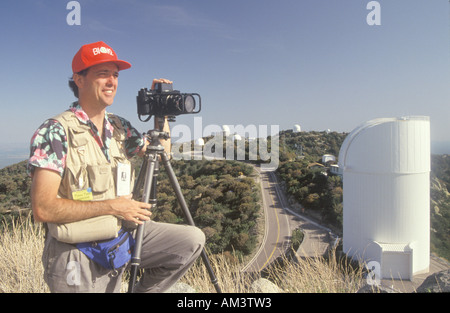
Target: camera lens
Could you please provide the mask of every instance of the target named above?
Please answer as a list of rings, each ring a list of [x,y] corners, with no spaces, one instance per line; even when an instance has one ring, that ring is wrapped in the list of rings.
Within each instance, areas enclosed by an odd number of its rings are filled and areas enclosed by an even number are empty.
[[[184,99],[184,106],[185,112],[186,112],[190,113],[194,111],[195,107],[195,100],[193,96],[191,95],[186,95]]]

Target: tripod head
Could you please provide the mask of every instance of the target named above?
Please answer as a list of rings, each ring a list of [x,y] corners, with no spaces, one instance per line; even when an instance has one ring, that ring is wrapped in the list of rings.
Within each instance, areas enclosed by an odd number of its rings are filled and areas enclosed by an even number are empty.
[[[166,140],[170,139],[170,134],[167,132],[165,132],[157,130],[150,130],[149,132],[145,133],[144,134],[144,135],[146,138],[152,140],[149,142],[156,140],[162,139]]]
[[[147,148],[147,152],[153,151],[157,151],[160,152],[164,150],[162,144],[161,145],[161,140],[169,140],[170,138],[170,133],[165,131],[163,131],[165,123],[169,121],[168,117],[160,116],[155,116],[155,129],[151,130],[150,129],[147,133],[143,133],[143,135],[147,140],[150,144]]]
[[[143,136],[147,139],[150,144],[148,145],[146,150],[146,154],[153,152],[161,153],[164,152],[164,148],[162,144],[161,143],[160,139],[166,140],[170,139],[170,135],[168,132],[164,132],[156,130],[151,130],[148,132],[143,134]]]

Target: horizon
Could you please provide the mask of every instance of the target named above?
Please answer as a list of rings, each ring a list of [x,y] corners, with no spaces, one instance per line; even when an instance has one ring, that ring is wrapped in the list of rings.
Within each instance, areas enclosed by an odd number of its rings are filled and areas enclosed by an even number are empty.
[[[0,143],[0,169],[19,163],[28,159],[29,149],[29,144],[27,143],[19,144],[21,143]],[[450,141],[431,141],[431,155],[445,155],[450,154]],[[301,131],[305,133],[312,132],[324,132],[324,130],[315,130],[305,131]],[[280,129],[280,132],[293,131],[293,128],[289,129]],[[177,142],[173,142],[173,144],[181,144],[185,141],[179,141]],[[244,135],[243,137],[246,139],[250,138]],[[196,138],[189,141],[193,141],[199,138]]]

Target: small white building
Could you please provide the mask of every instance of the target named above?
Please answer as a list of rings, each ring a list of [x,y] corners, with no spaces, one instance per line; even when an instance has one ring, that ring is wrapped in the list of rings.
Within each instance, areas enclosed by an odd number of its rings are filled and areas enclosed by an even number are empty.
[[[403,118],[382,118],[369,121],[354,129],[346,138],[341,147],[339,157],[339,166],[343,172],[343,246],[345,254],[357,260],[368,262],[377,262],[380,266],[382,278],[410,280],[417,274],[428,272],[430,257],[430,125],[428,117],[407,117]]]
[[[342,173],[339,166],[336,164],[331,164],[330,167],[330,174],[337,175],[342,175]]]
[[[334,155],[328,154],[326,154],[322,156],[322,164],[326,164],[328,162],[336,162],[336,157]]]

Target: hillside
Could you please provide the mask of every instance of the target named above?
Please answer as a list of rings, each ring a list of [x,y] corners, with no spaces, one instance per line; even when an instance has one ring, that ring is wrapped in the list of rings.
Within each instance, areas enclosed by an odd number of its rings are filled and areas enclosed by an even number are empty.
[[[431,250],[438,255],[450,261],[450,177],[450,155],[433,155],[431,161],[432,170],[431,179],[431,202],[430,206],[431,212]]]
[[[22,162],[0,169],[0,215],[4,215],[6,219],[10,219],[13,215],[19,214],[21,210],[31,208],[30,194],[31,180],[26,173],[26,161],[22,161]],[[13,213],[11,214],[4,214],[6,213]]]
[[[172,166],[176,174],[195,223],[205,232],[208,242],[208,249],[214,253],[220,253],[224,251],[234,251],[237,255],[244,256],[252,252],[256,244],[256,221],[260,213],[260,190],[253,177],[253,166],[235,161],[203,161],[173,161]],[[26,161],[0,169],[0,214],[8,221],[30,208],[30,188],[31,180],[26,174]],[[184,223],[184,217],[163,167],[161,167],[161,172],[158,178],[158,205],[153,211],[152,218],[157,221],[173,223]],[[133,159],[134,167],[139,168],[141,160]]]
[[[242,162],[230,161],[204,161],[172,161],[173,166],[196,224],[201,227],[207,236],[210,250],[214,253],[225,251],[236,251],[238,255],[248,255],[256,246],[257,220],[259,213],[260,190],[254,179],[251,166]],[[277,172],[282,181],[282,186],[287,194],[293,208],[304,209],[306,214],[310,214],[337,230],[342,230],[342,182],[338,176],[323,175],[327,167],[316,165],[321,163],[323,154],[338,156],[339,149],[347,134],[332,132],[303,132],[281,131],[280,136],[280,162]],[[431,162],[431,248],[433,253],[450,260],[450,155],[432,155]],[[0,169],[0,214],[8,220],[19,214],[25,208],[30,208],[30,181],[25,172],[26,161]],[[153,215],[156,220],[178,223],[183,221],[183,216],[176,204],[176,200],[163,171],[159,177],[158,196],[158,206]],[[134,160],[135,167],[139,167],[139,160]]]

